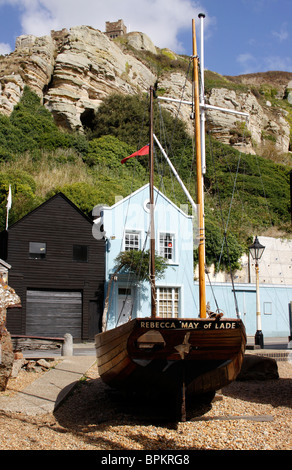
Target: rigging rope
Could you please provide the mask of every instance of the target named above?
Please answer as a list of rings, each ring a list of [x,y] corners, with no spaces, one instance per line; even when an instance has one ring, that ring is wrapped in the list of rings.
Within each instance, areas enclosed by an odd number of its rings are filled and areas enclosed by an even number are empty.
[[[131,197],[133,190],[134,181],[138,163],[135,158],[134,161],[132,176],[130,193],[128,201],[126,214],[124,224],[123,231],[120,248],[120,252],[122,252],[126,229],[126,223],[128,218],[130,205],[131,201]],[[139,136],[137,149],[141,148],[141,141],[142,133],[145,123],[148,112],[148,100],[146,95],[144,111],[142,118],[140,130],[140,136]],[[127,275],[127,279],[125,281],[126,286],[132,288],[135,282],[132,275],[130,270]],[[127,292],[125,301],[121,310],[116,320],[116,327],[120,320],[121,316],[126,304],[129,294]],[[142,264],[143,258],[143,254],[145,249],[146,239],[145,241],[141,256],[141,260],[139,270],[139,274],[141,271]],[[131,312],[132,315],[132,311],[134,304],[134,296],[133,298],[133,302]],[[110,310],[111,302],[108,308],[108,313]],[[147,240],[147,235],[146,238]]]
[[[221,218],[222,227],[223,233],[223,238],[219,260],[218,265],[217,271],[219,271],[222,257],[223,253],[224,245],[226,246],[227,256],[229,265],[232,288],[234,298],[236,314],[239,319],[239,311],[237,298],[235,290],[233,273],[230,260],[229,243],[228,245],[227,233],[231,212],[236,187],[237,179],[239,171],[241,159],[241,151],[238,158],[236,173],[233,184],[233,189],[229,208],[227,221],[225,225],[223,214],[222,206],[218,184],[215,161],[212,144],[210,134],[208,131],[211,158],[213,166],[215,182],[216,190],[218,196],[218,200]],[[246,139],[243,140],[246,142]]]

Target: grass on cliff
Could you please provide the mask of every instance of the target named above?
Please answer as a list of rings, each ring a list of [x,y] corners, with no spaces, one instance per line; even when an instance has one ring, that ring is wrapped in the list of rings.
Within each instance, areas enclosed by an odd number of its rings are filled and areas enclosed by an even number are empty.
[[[1,230],[5,227],[8,187],[12,186],[13,202],[9,217],[9,226],[60,190],[89,216],[96,204],[113,204],[117,195],[125,197],[148,182],[148,157],[130,159],[124,166],[120,163],[122,159],[148,143],[147,100],[134,96],[111,96],[106,99],[96,115],[93,127],[87,135],[67,133],[58,129],[50,113],[41,105],[38,97],[27,88],[20,102],[10,117],[0,116],[0,214]],[[206,215],[207,261],[214,261],[222,245],[224,234],[221,218],[221,213],[226,221],[229,216],[228,233],[230,237],[230,254],[234,268],[250,237],[256,231],[260,232],[272,226],[288,231],[290,226],[289,167],[276,164],[261,157],[250,155],[240,155],[237,151],[210,138],[207,142]],[[193,163],[193,146],[182,122],[174,120],[168,113],[163,112],[163,135],[168,136],[168,152],[184,181],[190,183],[189,187],[195,199],[195,176],[189,176]],[[157,152],[156,166],[162,171],[163,179],[156,173],[155,183],[176,205],[185,204],[186,200],[179,186]],[[158,120],[155,124],[155,132],[160,137],[161,128]],[[238,184],[233,195],[231,212],[230,205],[235,178]],[[227,265],[227,253],[223,257],[223,265]]]

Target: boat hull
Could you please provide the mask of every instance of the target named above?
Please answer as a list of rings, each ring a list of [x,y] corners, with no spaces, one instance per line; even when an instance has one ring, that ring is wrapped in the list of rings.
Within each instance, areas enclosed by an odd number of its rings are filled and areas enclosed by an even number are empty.
[[[132,320],[127,323],[116,328],[99,334],[95,337],[98,370],[103,381],[112,387],[123,390],[145,394],[153,393],[165,397],[180,394],[183,386],[185,397],[202,396],[206,394],[211,394],[235,380],[241,369],[246,343],[246,335],[244,326],[241,320],[233,319],[216,320],[212,319],[157,319],[153,320],[146,318]]]

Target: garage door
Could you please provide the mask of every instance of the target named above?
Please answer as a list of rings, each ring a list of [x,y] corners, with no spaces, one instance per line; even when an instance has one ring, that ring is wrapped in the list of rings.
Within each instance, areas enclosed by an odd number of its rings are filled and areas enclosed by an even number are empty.
[[[82,296],[81,292],[56,291],[51,291],[27,290],[26,317],[26,334],[33,336],[58,337],[63,337],[65,333],[70,333],[75,338],[81,338],[82,312]]]

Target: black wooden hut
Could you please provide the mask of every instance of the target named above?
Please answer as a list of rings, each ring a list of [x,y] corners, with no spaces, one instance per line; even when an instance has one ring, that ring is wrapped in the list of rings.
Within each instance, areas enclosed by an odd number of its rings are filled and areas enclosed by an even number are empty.
[[[93,339],[95,334],[99,332],[102,312],[105,269],[105,240],[96,240],[92,234],[92,220],[88,217],[61,192],[54,196],[11,226],[7,232],[2,232],[1,257],[11,265],[9,276],[9,284],[21,298],[22,307],[7,311],[7,328],[12,335],[22,335],[52,337],[62,337],[67,333],[71,333],[75,341]],[[5,239],[7,237],[7,251],[5,257]]]

